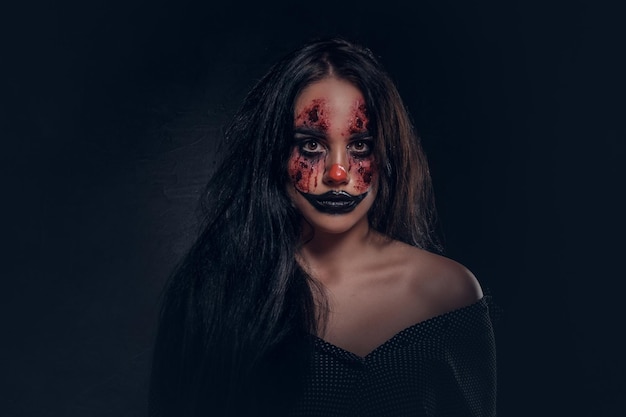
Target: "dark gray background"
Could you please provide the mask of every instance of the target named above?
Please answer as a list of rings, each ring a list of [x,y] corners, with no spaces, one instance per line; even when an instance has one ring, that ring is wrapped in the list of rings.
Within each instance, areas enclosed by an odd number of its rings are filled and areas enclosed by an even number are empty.
[[[290,2],[252,5],[132,0],[99,2],[24,2],[1,11],[1,43],[2,247],[0,416],[143,416],[159,292],[170,270],[194,238],[199,192],[213,170],[222,130],[250,87],[281,55],[315,36],[341,35],[367,44],[381,59],[396,82],[414,118],[430,160],[448,255],[467,265],[492,292],[503,311],[498,330],[500,416],[617,416],[626,414],[622,295],[624,290],[623,245],[624,121],[624,36],[618,2],[564,1],[426,1],[400,6],[401,2]]]

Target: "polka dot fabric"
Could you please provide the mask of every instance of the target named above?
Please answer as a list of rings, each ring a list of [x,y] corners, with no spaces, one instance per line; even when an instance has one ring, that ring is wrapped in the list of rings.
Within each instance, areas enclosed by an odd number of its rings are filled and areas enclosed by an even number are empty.
[[[376,416],[380,417],[411,416],[495,416],[496,380],[495,346],[492,324],[489,313],[489,297],[483,297],[480,301],[467,307],[427,320],[405,329],[363,358],[318,338],[311,338],[314,345],[313,366],[302,399],[289,415],[295,417],[361,417]]]

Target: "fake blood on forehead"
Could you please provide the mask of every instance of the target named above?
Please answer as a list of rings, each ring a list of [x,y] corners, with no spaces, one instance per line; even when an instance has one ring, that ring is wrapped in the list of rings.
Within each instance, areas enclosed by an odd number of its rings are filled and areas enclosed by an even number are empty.
[[[329,127],[329,123],[326,100],[322,99],[313,99],[310,104],[303,108],[301,112],[296,116],[295,125],[300,126],[315,127],[323,131],[327,131]]]
[[[369,122],[367,108],[365,104],[361,101],[357,101],[353,107],[350,121],[349,126],[349,134],[361,133],[367,131]]]

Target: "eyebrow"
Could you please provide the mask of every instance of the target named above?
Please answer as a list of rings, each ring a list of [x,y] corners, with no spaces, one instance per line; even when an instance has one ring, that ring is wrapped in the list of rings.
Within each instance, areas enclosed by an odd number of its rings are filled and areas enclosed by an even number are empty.
[[[366,139],[371,140],[373,139],[373,135],[368,131],[366,131],[362,132],[356,133],[350,136],[350,140],[362,140]]]
[[[324,130],[303,126],[294,128],[294,135],[303,135],[313,137],[319,139],[326,139],[326,134]],[[354,134],[349,137],[350,140],[362,140],[366,139],[370,140],[374,138],[368,130],[363,132],[359,132]]]
[[[326,134],[323,130],[319,129],[302,126],[294,128],[294,135],[298,135],[298,134],[302,135],[311,136],[320,139],[324,139],[326,138]]]

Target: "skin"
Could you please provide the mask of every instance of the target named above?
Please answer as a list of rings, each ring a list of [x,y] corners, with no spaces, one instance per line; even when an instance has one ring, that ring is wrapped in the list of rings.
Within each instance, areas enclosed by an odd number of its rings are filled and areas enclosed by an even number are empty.
[[[344,80],[330,77],[312,84],[303,90],[295,103],[294,120],[294,144],[288,165],[288,193],[303,217],[303,244],[298,259],[303,268],[323,286],[330,310],[326,326],[318,328],[318,336],[338,347],[364,357],[403,329],[438,315],[472,304],[482,297],[480,286],[471,272],[457,262],[391,239],[370,228],[367,213],[375,199],[378,183],[378,164],[374,154],[364,151],[375,139],[370,137],[366,105],[361,92],[355,86]],[[302,196],[301,192],[320,194],[334,190],[347,192],[353,195],[367,192],[367,196],[351,212],[339,215],[323,213],[317,210]]]

